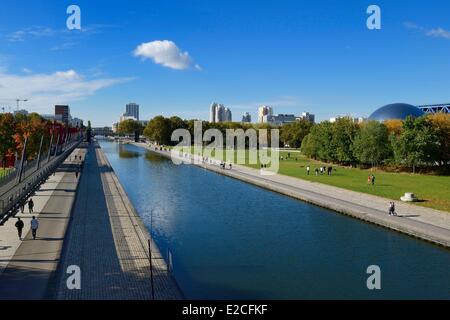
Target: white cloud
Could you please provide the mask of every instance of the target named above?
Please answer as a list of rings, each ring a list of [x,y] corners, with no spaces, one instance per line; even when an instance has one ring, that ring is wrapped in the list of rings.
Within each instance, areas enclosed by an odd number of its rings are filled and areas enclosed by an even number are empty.
[[[1,37],[5,39],[7,42],[14,43],[24,43],[30,40],[38,40],[47,39],[51,40],[50,44],[51,44],[50,50],[53,51],[67,50],[77,46],[83,39],[103,33],[104,30],[108,28],[115,28],[111,25],[97,24],[92,24],[90,25],[82,26],[82,30],[68,30],[67,28],[55,29],[43,26],[34,26],[12,32]]]
[[[49,74],[24,74],[18,75],[5,73],[6,71],[0,69],[0,95],[2,105],[7,104],[14,106],[15,99],[20,98],[30,100],[23,106],[31,111],[44,112],[48,112],[55,104],[64,103],[69,103],[81,100],[93,95],[99,90],[132,80],[132,78],[112,78],[92,79],[90,80],[79,74],[74,70],[60,71]]]
[[[58,32],[48,27],[35,26],[33,27],[22,30],[19,30],[11,33],[6,36],[7,40],[10,42],[21,42],[25,41],[26,38],[34,38],[49,37],[54,36]]]
[[[404,25],[406,28],[419,31],[428,37],[441,38],[445,39],[450,40],[450,31],[442,28],[441,27],[432,29],[428,29],[424,27],[411,22],[405,22]]]
[[[438,28],[430,30],[426,33],[426,35],[431,37],[442,38],[450,40],[450,31],[446,30],[442,28]]]
[[[173,41],[165,40],[162,41],[158,40],[151,42],[143,43],[137,47],[134,51],[134,55],[137,57],[141,57],[143,60],[150,59],[154,61],[154,63],[159,64],[172,69],[180,70],[184,70],[193,67],[200,70],[200,66],[195,64],[190,56],[188,52],[182,52]]]

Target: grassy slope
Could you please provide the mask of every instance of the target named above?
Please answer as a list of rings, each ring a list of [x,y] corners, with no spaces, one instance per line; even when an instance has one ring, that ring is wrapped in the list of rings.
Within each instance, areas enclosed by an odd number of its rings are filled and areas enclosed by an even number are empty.
[[[291,158],[286,160],[288,152],[284,151],[279,153],[285,160],[280,161],[280,167],[279,174],[290,176],[321,183],[355,191],[379,196],[399,201],[401,196],[406,192],[413,192],[421,201],[414,204],[450,212],[450,176],[441,176],[412,174],[400,173],[390,173],[379,170],[374,171],[343,167],[333,165],[333,172],[332,176],[323,175],[315,176],[314,171],[316,167],[324,166],[328,166],[328,164],[308,159],[295,151],[291,151]],[[367,184],[368,175],[373,173],[376,178],[375,186]],[[311,175],[307,176],[306,169],[307,164],[311,166]],[[259,168],[259,165],[254,165],[246,164],[251,167]]]
[[[279,173],[285,175],[322,183],[351,190],[375,195],[391,199],[398,201],[405,192],[413,192],[423,201],[416,204],[446,211],[450,211],[450,176],[441,176],[423,175],[399,173],[391,173],[380,171],[363,170],[359,169],[334,166],[333,175],[315,176],[314,171],[315,167],[326,164],[319,162],[309,160],[297,154],[291,154],[291,159],[281,161]],[[375,186],[368,185],[367,182],[368,175],[373,173],[376,178]],[[308,176],[306,173],[306,166],[310,164],[312,175]],[[298,161],[295,161],[294,157],[298,157]]]

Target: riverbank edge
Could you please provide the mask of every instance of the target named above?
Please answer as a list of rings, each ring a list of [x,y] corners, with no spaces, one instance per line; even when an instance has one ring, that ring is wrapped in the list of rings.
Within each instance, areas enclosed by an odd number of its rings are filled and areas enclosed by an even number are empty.
[[[276,185],[267,181],[263,182],[257,180],[252,177],[244,176],[239,173],[232,170],[224,170],[213,166],[194,163],[197,167],[206,169],[216,173],[230,177],[280,194],[311,204],[366,222],[416,238],[439,246],[450,250],[450,239],[431,233],[425,228],[416,227],[407,225],[399,220],[394,220],[378,217],[361,211],[312,198],[300,192],[296,192]],[[143,143],[130,143],[133,145],[144,148],[149,151],[167,158],[171,158],[171,153],[155,150]],[[326,194],[320,194],[324,197],[328,197]],[[389,203],[389,198],[385,200]]]
[[[133,214],[133,219],[135,223],[134,227],[139,229],[136,232],[138,237],[141,241],[150,240],[152,248],[152,260],[158,260],[158,268],[168,269],[167,261],[163,258],[159,248],[144,223],[141,217],[138,213],[128,196],[128,195],[119,179],[114,170],[108,158],[99,144],[98,144],[98,151],[102,154],[103,158],[107,165],[114,182],[117,186],[121,197],[129,212]],[[171,291],[178,291],[175,295],[171,297],[171,300],[184,300],[185,298],[183,293],[181,289],[176,280],[170,272],[168,276],[174,288],[175,289]],[[155,289],[161,289],[161,286],[155,285]],[[159,293],[155,293],[155,296],[160,294]]]

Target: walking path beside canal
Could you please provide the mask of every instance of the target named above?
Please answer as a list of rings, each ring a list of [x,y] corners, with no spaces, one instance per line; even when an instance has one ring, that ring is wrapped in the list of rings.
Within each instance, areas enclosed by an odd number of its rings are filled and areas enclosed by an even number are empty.
[[[64,236],[68,223],[73,203],[75,199],[79,179],[76,178],[74,171],[78,166],[79,162],[73,160],[75,155],[84,157],[85,149],[75,149],[72,154],[40,188],[32,197],[34,204],[34,214],[28,213],[28,206],[25,206],[25,212],[16,214],[16,218],[10,218],[0,229],[0,299],[41,299],[45,297],[47,288],[56,270],[63,244]],[[33,214],[39,220],[39,227],[36,240],[32,240],[30,229],[30,221]],[[20,241],[15,226],[17,216],[21,218],[25,225],[23,232],[24,241]]]
[[[90,148],[76,201],[74,206],[71,223],[68,232],[59,268],[57,286],[55,290],[57,299],[97,299],[140,299],[144,300],[157,299],[165,300],[172,299],[183,299],[182,295],[173,278],[167,271],[167,266],[156,246],[153,242],[152,247],[153,282],[151,277],[148,241],[151,237],[134,209],[102,150],[96,145]],[[72,265],[80,266],[82,285],[81,290],[69,290],[66,285],[67,274],[66,269]],[[154,291],[154,298],[152,294],[152,284]]]
[[[450,213],[396,201],[396,210],[399,216],[393,217],[388,215],[388,207],[391,200],[371,195],[356,192],[322,184],[282,175],[261,175],[261,171],[239,165],[234,165],[232,170],[220,168],[217,163],[213,164],[201,163],[199,166],[267,189],[351,216],[372,223],[450,248]],[[157,150],[143,143],[134,143],[136,145],[170,158],[170,152]]]
[[[16,214],[26,222],[23,234],[25,240],[20,242],[15,226],[16,218],[9,219],[4,226],[0,226],[0,299],[103,299],[183,299],[182,294],[171,275],[167,270],[167,266],[154,242],[151,250],[153,277],[150,268],[150,255],[148,242],[151,237],[135,211],[103,152],[98,146],[89,146],[88,149],[77,149],[40,188],[32,197],[35,204],[35,216],[39,219],[38,240],[32,240],[30,229],[30,215],[27,206],[24,214]],[[81,273],[81,290],[69,290],[66,283],[69,276],[67,272],[69,266],[79,266]],[[80,161],[72,161],[75,155],[81,155],[85,161],[84,170],[77,179],[74,172]]]

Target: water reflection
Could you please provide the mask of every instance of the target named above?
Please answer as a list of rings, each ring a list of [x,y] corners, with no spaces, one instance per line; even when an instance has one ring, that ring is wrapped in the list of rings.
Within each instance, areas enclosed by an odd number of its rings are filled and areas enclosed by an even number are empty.
[[[174,276],[188,299],[399,299],[450,298],[450,278],[447,271],[450,261],[450,252],[424,242],[393,232],[314,206],[193,166],[185,165],[175,166],[171,160],[149,153],[144,149],[129,145],[119,147],[112,143],[100,143],[137,211],[148,228],[153,220],[152,233],[163,255],[170,249],[173,255]],[[366,286],[368,265],[379,265],[382,273],[382,291],[369,291]],[[139,156],[124,159],[120,154],[120,150]]]
[[[162,163],[170,161],[170,160],[164,157],[163,157],[151,152],[147,152],[145,155],[146,160],[147,160],[153,163]]]
[[[141,157],[143,155],[140,153],[135,151],[131,151],[124,146],[126,145],[118,144],[118,149],[119,157],[121,158],[128,159]]]

